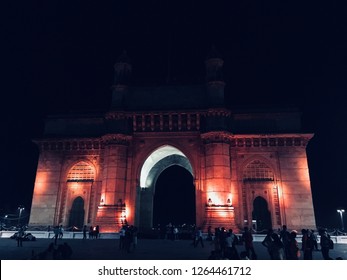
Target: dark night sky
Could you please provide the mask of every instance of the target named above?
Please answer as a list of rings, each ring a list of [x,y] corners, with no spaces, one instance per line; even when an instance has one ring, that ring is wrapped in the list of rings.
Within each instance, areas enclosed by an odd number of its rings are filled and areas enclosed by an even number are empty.
[[[53,113],[73,111],[105,110],[110,102],[113,79],[113,65],[119,55],[126,50],[133,63],[133,84],[164,84],[170,75],[170,83],[183,84],[204,83],[204,60],[212,45],[216,46],[225,61],[224,74],[226,84],[226,98],[230,106],[243,105],[296,105],[302,110],[304,130],[316,133],[307,149],[317,225],[338,226],[339,220],[336,210],[339,206],[347,209],[347,151],[346,147],[347,135],[345,123],[347,119],[346,107],[347,77],[347,6],[341,1],[250,1],[244,0],[222,1],[176,1],[151,0],[147,1],[83,1],[79,4],[66,1],[10,1],[2,5],[3,17],[1,40],[2,94],[1,126],[4,133],[1,138],[2,156],[0,160],[1,180],[0,213],[15,211],[20,204],[30,208],[38,154],[30,140],[41,136],[44,116]]]

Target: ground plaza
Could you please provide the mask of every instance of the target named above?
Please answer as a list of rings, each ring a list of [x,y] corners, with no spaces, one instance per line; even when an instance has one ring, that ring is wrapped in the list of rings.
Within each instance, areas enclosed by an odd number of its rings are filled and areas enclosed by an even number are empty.
[[[69,243],[73,251],[71,259],[78,260],[207,260],[215,245],[210,241],[204,241],[204,247],[199,246],[194,248],[191,240],[178,240],[174,241],[165,239],[143,239],[139,238],[137,247],[129,253],[119,249],[119,238],[117,233],[102,233],[99,239],[90,239],[82,240],[82,232],[65,232],[63,239],[58,239],[57,244]],[[1,260],[22,260],[31,259],[32,255],[36,255],[47,249],[50,244],[54,241],[52,232],[30,232],[36,237],[36,241],[23,241],[23,247],[17,247],[17,241],[9,237],[15,232],[7,231],[2,231],[0,241],[0,256]],[[330,251],[330,256],[334,259],[341,257],[347,261],[347,236],[331,236],[335,243],[334,249]],[[269,259],[266,249],[261,243],[266,235],[254,235],[254,244],[258,259],[263,260]],[[322,256],[320,251],[313,251],[313,260],[321,260]],[[241,245],[237,245],[238,252],[241,252],[245,248]],[[300,242],[300,236],[296,239]]]

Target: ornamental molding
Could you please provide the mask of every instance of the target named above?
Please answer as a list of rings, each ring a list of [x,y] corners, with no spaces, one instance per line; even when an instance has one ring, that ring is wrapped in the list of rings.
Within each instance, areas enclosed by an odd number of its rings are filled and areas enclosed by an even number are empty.
[[[183,131],[199,131],[200,129],[201,116],[206,113],[202,111],[165,111],[161,112],[156,112],[132,113],[132,124],[134,132],[160,132]]]
[[[129,145],[131,140],[132,140],[132,137],[127,135],[121,134],[108,134],[103,136],[102,137],[102,142],[106,145],[110,145],[114,144],[119,145]]]
[[[274,134],[272,135],[236,135],[232,137],[234,138],[230,141],[231,147],[256,147],[254,148],[263,147],[306,147],[313,135],[311,134],[285,134],[279,135]]]
[[[50,139],[36,140],[33,142],[37,144],[37,145],[41,151],[88,151],[99,150],[104,148],[104,144],[102,143],[101,139],[95,138],[94,139],[90,138],[82,138],[80,139]]]
[[[226,143],[230,144],[233,139],[232,135],[228,132],[210,132],[202,134],[201,133],[201,137],[204,144],[217,143]]]
[[[241,148],[256,147],[254,148],[263,147],[306,147],[313,135],[311,134],[294,134],[272,135],[235,135],[228,132],[207,132],[209,133],[200,134],[204,144],[215,143],[225,143],[230,144],[231,147],[237,147]]]

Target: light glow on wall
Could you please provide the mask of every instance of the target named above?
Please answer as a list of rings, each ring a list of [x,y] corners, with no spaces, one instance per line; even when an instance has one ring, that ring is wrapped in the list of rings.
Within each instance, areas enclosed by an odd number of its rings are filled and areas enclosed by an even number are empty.
[[[211,199],[211,202],[207,201],[208,204],[217,205],[222,205],[226,204],[226,200],[221,197],[221,194],[220,194],[216,192],[210,192],[207,194],[208,200]]]
[[[126,207],[123,211],[122,209],[121,218],[120,218],[121,220],[122,225],[125,221],[126,220],[127,222],[132,221],[131,212],[129,208],[130,207]]]
[[[37,174],[35,186],[34,192],[35,190],[35,194],[42,194],[46,192],[47,188],[47,180],[48,176],[47,172],[38,172]]]

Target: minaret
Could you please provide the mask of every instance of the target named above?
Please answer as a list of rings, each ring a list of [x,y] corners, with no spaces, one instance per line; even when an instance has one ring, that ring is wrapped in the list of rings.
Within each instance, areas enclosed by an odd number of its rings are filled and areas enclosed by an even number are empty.
[[[224,62],[221,58],[219,54],[216,50],[214,46],[213,46],[211,51],[207,57],[205,61],[206,75],[206,84],[208,99],[209,104],[213,107],[224,107],[224,91],[225,83],[223,79],[223,70],[222,72]]]
[[[122,55],[118,58],[114,66],[114,82],[112,96],[112,107],[113,109],[117,109],[121,108],[123,104],[123,100],[128,90],[129,84],[131,78],[132,66],[129,58],[127,55],[126,51],[123,51]]]

